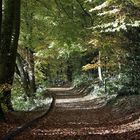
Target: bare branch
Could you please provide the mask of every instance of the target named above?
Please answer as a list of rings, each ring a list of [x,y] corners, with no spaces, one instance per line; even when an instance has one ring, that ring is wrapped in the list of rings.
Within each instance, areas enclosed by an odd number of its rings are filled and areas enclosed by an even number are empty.
[[[91,15],[86,11],[82,5],[79,0],[76,0],[76,1],[80,6],[82,10],[84,13],[84,15],[89,17],[91,22],[91,27],[93,24],[93,20]]]

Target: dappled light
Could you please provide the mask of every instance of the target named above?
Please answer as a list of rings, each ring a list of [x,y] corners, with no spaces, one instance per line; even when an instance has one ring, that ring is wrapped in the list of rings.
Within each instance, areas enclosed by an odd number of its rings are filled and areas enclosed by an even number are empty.
[[[93,140],[136,140],[140,139],[140,4],[139,0],[50,0],[1,0],[0,5],[0,96],[0,139],[3,140]]]

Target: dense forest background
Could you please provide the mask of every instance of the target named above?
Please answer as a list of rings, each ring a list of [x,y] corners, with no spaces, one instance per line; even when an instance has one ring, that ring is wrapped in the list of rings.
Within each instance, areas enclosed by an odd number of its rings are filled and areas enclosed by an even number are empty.
[[[6,112],[13,111],[30,111],[38,107],[47,105],[49,103],[49,99],[44,97],[43,95],[47,88],[56,87],[72,87],[77,88],[86,87],[89,94],[93,96],[121,96],[136,95],[140,94],[140,0],[74,0],[22,0],[1,0],[0,7],[0,28],[0,93],[0,119],[4,120]]]

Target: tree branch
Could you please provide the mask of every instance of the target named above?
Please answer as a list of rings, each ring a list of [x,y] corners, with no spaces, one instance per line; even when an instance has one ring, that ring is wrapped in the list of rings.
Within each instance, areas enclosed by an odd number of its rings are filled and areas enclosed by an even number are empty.
[[[76,0],[76,1],[80,6],[82,10],[84,13],[84,15],[89,17],[91,22],[91,27],[93,24],[93,20],[91,15],[86,11],[82,5],[79,0]]]
[[[64,7],[60,0],[59,0],[59,4],[57,0],[55,0],[55,3],[56,3],[57,7],[59,8],[59,10],[61,12],[61,9],[64,11],[65,14],[66,14],[68,18],[73,20],[73,18],[68,14],[67,10]],[[59,6],[59,5],[61,5]],[[61,7],[60,6],[61,6]],[[60,7],[60,8],[59,7]]]

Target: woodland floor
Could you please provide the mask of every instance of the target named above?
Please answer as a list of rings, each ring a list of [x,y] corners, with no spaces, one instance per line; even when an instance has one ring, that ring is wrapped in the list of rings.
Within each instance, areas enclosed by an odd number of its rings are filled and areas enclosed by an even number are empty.
[[[119,97],[111,100],[107,102],[105,97],[94,98],[90,95],[83,96],[83,94],[81,91],[70,88],[52,88],[47,90],[54,95],[56,99],[55,105],[49,115],[42,118],[39,122],[35,123],[30,127],[20,134],[13,139],[18,140],[140,140],[140,96],[136,95],[124,97]],[[0,123],[0,137],[4,136],[8,132],[13,129],[30,120],[34,117],[41,113],[43,111],[34,111],[29,113],[25,112],[17,112],[8,114],[7,123]]]

